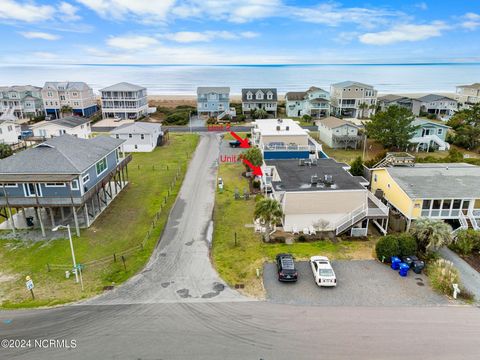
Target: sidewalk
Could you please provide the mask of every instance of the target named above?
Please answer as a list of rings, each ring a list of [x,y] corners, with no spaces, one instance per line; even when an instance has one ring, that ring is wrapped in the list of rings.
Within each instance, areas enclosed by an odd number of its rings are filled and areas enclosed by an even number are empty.
[[[455,253],[446,247],[445,247],[439,250],[440,255],[447,260],[451,261],[454,265],[460,272],[461,281],[465,288],[471,292],[475,295],[475,301],[478,302],[480,301],[480,273],[474,269],[466,262],[462,259]]]

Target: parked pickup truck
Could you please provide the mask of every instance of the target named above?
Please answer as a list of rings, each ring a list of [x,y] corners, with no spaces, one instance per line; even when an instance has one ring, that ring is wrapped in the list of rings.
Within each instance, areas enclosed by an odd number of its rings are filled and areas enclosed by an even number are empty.
[[[235,148],[236,148],[240,147],[241,143],[239,140],[233,140],[235,141],[230,141],[229,143],[230,147]],[[250,144],[251,144],[250,140],[249,143]]]

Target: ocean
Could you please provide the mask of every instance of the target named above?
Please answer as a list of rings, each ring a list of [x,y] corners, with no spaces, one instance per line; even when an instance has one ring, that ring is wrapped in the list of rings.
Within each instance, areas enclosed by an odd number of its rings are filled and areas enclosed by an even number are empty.
[[[302,91],[313,85],[328,90],[332,83],[348,80],[358,81],[374,85],[380,93],[455,92],[456,85],[480,82],[480,63],[470,64],[453,63],[449,64],[393,64],[321,65],[220,65],[212,66],[190,65],[56,65],[22,66],[0,65],[0,86],[29,84],[43,87],[44,81],[85,81],[97,91],[102,88],[122,81],[134,83],[147,87],[149,94],[160,95],[194,95],[198,86],[230,86],[232,94],[240,94],[242,87],[276,87],[281,95],[288,91]]]

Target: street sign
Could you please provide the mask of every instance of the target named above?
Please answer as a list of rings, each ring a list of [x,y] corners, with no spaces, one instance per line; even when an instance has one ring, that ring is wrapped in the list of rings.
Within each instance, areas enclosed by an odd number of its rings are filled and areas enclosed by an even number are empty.
[[[34,288],[34,284],[32,280],[31,279],[27,281],[26,282],[26,286],[28,290],[32,290]]]

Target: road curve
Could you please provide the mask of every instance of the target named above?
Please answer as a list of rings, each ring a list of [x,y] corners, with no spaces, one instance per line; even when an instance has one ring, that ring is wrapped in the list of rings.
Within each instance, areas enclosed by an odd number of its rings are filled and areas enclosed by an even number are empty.
[[[215,196],[216,179],[220,142],[217,134],[202,134],[197,148],[192,159],[178,196],[165,227],[164,232],[158,245],[144,270],[116,289],[83,303],[93,305],[183,302],[252,301],[226,286],[212,266],[209,256],[209,245],[208,241]]]

